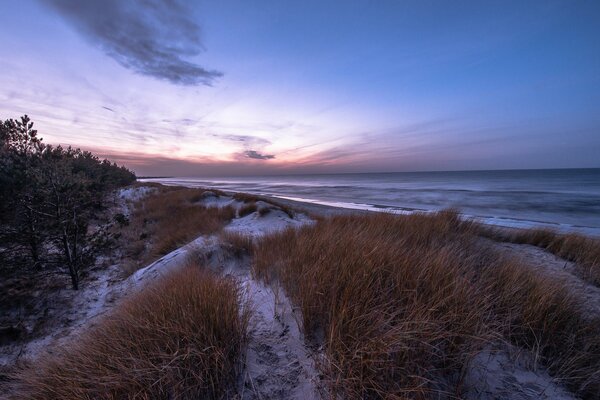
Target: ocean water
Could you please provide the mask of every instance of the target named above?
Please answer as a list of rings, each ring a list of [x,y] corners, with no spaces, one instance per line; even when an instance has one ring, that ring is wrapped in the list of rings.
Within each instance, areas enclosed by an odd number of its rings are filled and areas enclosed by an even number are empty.
[[[381,173],[347,174],[328,174],[211,178],[171,178],[149,179],[167,184],[208,187],[224,190],[254,193],[341,207],[403,213],[418,211],[431,211],[449,208],[457,208],[464,214],[490,224],[515,227],[545,226],[563,231],[579,231],[600,236],[600,169],[517,170],[485,171]]]

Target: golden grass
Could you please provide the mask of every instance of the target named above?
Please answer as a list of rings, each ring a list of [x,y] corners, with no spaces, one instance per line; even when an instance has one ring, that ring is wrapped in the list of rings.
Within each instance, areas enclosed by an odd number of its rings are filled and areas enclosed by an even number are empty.
[[[195,265],[190,265],[172,273],[149,287],[125,300],[95,326],[59,350],[47,356],[18,373],[11,399],[195,399],[199,398],[218,399],[226,395],[235,385],[246,338],[248,310],[236,281],[220,277]]]
[[[222,243],[226,246],[226,249],[230,250],[233,255],[239,257],[246,254],[252,254],[253,248],[253,239],[251,235],[246,234],[227,230],[223,230],[219,235]]]
[[[331,389],[334,394],[352,398],[373,398],[427,397],[439,392],[455,392],[456,388],[448,381],[449,375],[460,370],[481,341],[487,339],[483,316],[488,308],[476,287],[470,284],[475,274],[457,254],[461,252],[461,244],[452,242],[456,221],[451,213],[434,219],[419,216],[403,219],[381,214],[367,216],[335,217],[298,231],[288,230],[265,239],[255,249],[254,273],[268,281],[279,280],[294,303],[301,308],[305,333],[323,341],[329,363],[321,366],[331,381]]]
[[[206,190],[161,186],[158,191],[137,203],[128,226],[123,229],[126,255],[132,260],[136,260],[133,265],[127,266],[128,272],[132,272],[161,256],[189,242],[202,234],[211,234],[220,231],[225,224],[235,217],[235,210],[231,207],[205,207],[196,203],[205,196]]]
[[[521,244],[528,244],[543,248],[560,257],[575,263],[576,270],[581,278],[597,286],[600,286],[600,240],[575,233],[565,234],[561,234],[552,230],[536,228],[524,230],[502,230],[486,228],[481,228],[481,235],[500,241],[506,241]]]
[[[584,318],[581,304],[569,294],[561,281],[541,276],[485,247],[477,237],[475,225],[461,221],[455,212],[442,212],[434,215],[393,216],[384,214],[352,216],[337,216],[298,230],[289,230],[265,238],[255,246],[254,273],[265,280],[281,282],[291,300],[302,310],[304,332],[323,343],[327,362],[320,367],[330,380],[333,394],[351,398],[429,398],[441,393],[460,395],[460,378],[469,359],[485,342],[503,337],[538,354],[540,362],[582,396],[595,397],[600,389],[600,327],[598,319]]]
[[[486,287],[493,304],[498,331],[515,344],[531,350],[539,357],[539,361],[549,369],[552,374],[584,398],[600,398],[600,319],[597,314],[588,316],[584,310],[583,299],[576,298],[563,281],[550,276],[542,275],[511,260],[503,260],[499,262],[489,261],[482,275],[481,282]]]

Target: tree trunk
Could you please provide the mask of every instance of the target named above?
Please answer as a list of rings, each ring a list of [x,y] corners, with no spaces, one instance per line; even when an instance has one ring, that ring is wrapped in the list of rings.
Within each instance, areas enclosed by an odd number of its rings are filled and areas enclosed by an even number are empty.
[[[35,266],[39,265],[39,244],[37,238],[37,232],[35,226],[34,220],[34,216],[32,211],[28,209],[27,211],[28,233],[28,238],[31,256]]]
[[[78,291],[79,287],[79,280],[78,269],[72,256],[71,249],[69,245],[69,241],[65,226],[63,224],[63,247],[67,261],[73,289]]]

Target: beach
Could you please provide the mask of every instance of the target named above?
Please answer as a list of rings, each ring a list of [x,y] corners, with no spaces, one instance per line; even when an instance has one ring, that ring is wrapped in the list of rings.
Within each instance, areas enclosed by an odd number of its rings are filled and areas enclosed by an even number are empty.
[[[600,2],[483,2],[329,1],[325,2],[138,0],[32,0],[1,3],[0,28],[6,54],[0,63],[0,369],[0,400],[506,400],[600,400],[600,57]]]
[[[57,292],[70,319],[66,323],[51,314],[45,328],[29,338],[2,347],[3,370],[10,370],[15,365],[28,365],[38,359],[54,359],[46,350],[68,346],[78,336],[83,335],[119,309],[119,304],[168,277],[178,274],[192,259],[221,276],[233,278],[246,295],[245,299],[252,311],[249,315],[248,341],[242,359],[241,372],[233,390],[244,399],[298,399],[328,397],[331,390],[344,390],[327,382],[327,363],[338,357],[328,352],[326,339],[315,337],[306,324],[311,322],[299,300],[304,294],[295,287],[300,277],[273,279],[279,272],[261,269],[272,267],[271,257],[278,257],[278,233],[305,232],[310,237],[324,234],[323,249],[317,251],[325,264],[328,252],[345,245],[331,233],[319,233],[323,226],[341,224],[367,224],[364,229],[384,229],[387,224],[405,223],[415,224],[409,237],[429,223],[442,224],[438,229],[466,236],[457,254],[467,252],[499,254],[501,259],[515,260],[518,271],[510,272],[513,265],[499,264],[497,268],[508,268],[506,273],[518,273],[533,279],[541,279],[539,285],[560,285],[569,297],[577,300],[574,308],[584,321],[600,321],[600,288],[584,278],[577,262],[569,261],[535,245],[506,242],[495,235],[512,231],[494,231],[474,240],[472,228],[461,222],[450,222],[453,216],[433,213],[401,216],[265,197],[200,189],[181,189],[141,183],[129,189],[121,190],[115,198],[115,205],[134,225],[141,206],[148,199],[170,196],[171,200],[160,207],[166,207],[190,197],[198,207],[214,213],[229,209],[234,210],[233,218],[216,231],[197,236],[192,232],[184,246],[172,245],[167,253],[146,265],[127,267],[131,272],[123,274],[124,265],[130,265],[127,254],[135,243],[124,244],[118,252],[122,255],[96,268],[81,291],[71,293]],[[472,343],[473,356],[463,361],[465,374],[461,389],[463,399],[491,399],[506,395],[513,398],[575,399],[575,395],[557,378],[553,364],[538,364],[531,350],[509,342],[486,339]],[[425,391],[442,395],[445,378],[439,377],[439,387],[433,386]],[[140,242],[158,244],[165,238],[151,235]],[[297,237],[287,244],[301,246],[302,237]],[[481,333],[456,331],[460,335],[481,335]],[[380,255],[392,250],[381,246]],[[264,241],[266,247],[252,247]],[[369,274],[380,274],[375,268]],[[409,307],[422,307],[418,302]],[[429,278],[426,285],[436,283]],[[136,258],[144,259],[144,252]]]
[[[220,190],[245,192],[348,209],[408,213],[416,211],[435,211],[447,208],[455,208],[465,215],[487,224],[519,228],[544,227],[567,232],[574,231],[600,236],[600,169],[565,169],[559,170],[462,171],[448,172],[337,174],[232,177],[224,178],[158,178],[146,180],[171,185],[181,185],[191,187],[209,187]]]

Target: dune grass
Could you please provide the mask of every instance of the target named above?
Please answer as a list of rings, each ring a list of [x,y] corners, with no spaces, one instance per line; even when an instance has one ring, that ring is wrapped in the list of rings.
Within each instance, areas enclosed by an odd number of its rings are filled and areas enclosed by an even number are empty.
[[[205,207],[198,203],[205,195],[206,191],[202,189],[193,189],[178,187],[170,187],[160,186],[157,192],[138,202],[130,219],[130,224],[123,229],[125,250],[134,265],[128,265],[126,269],[131,273],[150,262],[189,242],[200,235],[216,233],[227,223],[235,217],[235,210],[231,207]]]
[[[560,257],[575,263],[575,269],[581,278],[596,286],[600,286],[600,239],[588,237],[576,233],[562,234],[552,230],[537,228],[522,230],[503,230],[487,228],[481,228],[482,235],[498,241],[505,241],[520,244],[530,244],[544,249]]]
[[[496,330],[513,343],[532,351],[542,365],[546,366],[553,376],[584,398],[595,399],[600,398],[600,317],[596,315],[591,316],[586,313],[582,299],[576,297],[562,280],[547,275],[543,275],[512,260],[493,261],[489,259],[479,282],[484,285],[494,308],[493,316],[496,320]]]
[[[60,349],[34,363],[17,374],[11,399],[195,399],[199,398],[220,399],[234,389],[246,338],[248,311],[240,289],[235,281],[220,277],[196,265],[189,265],[173,272],[151,286],[127,298],[95,326]]]
[[[430,398],[442,393],[460,396],[460,378],[471,356],[489,341],[505,339],[533,351],[554,375],[584,397],[596,398],[600,389],[600,321],[583,317],[582,305],[566,289],[563,282],[542,276],[484,246],[477,237],[475,225],[461,220],[455,212],[442,212],[434,215],[393,216],[384,214],[352,216],[337,216],[297,230],[289,230],[266,237],[255,245],[254,274],[268,282],[277,281],[283,286],[293,303],[302,310],[304,332],[324,346],[326,360],[321,368],[330,381],[332,394],[352,398]]]
[[[250,202],[245,204],[239,209],[238,213],[239,217],[243,217],[253,213],[257,211],[257,206],[255,202]]]
[[[271,205],[287,214],[289,218],[294,218],[294,211],[289,207],[271,198],[245,193],[237,193],[233,194],[233,199],[246,203],[255,203],[259,201],[262,201]],[[268,213],[268,209],[262,212],[261,216]]]
[[[233,231],[223,230],[219,235],[221,242],[225,245],[225,249],[229,250],[234,256],[239,257],[247,254],[251,256],[253,249],[253,239],[251,235]]]
[[[335,217],[297,231],[289,230],[266,238],[255,247],[254,273],[268,281],[279,280],[291,299],[302,311],[304,329],[307,334],[323,342],[328,362],[320,366],[331,381],[332,394],[350,398],[430,397],[439,392],[456,392],[448,378],[463,366],[480,342],[487,339],[484,317],[487,307],[476,287],[469,282],[476,277],[462,258],[453,256],[461,252],[461,242],[453,243],[455,220],[451,214],[433,219],[417,216],[407,220],[378,214],[370,216]]]

